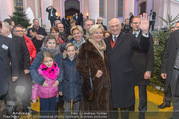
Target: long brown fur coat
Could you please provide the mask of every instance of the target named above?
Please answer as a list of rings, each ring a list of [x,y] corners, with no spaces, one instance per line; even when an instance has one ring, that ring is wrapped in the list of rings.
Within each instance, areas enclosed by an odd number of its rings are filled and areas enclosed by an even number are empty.
[[[102,57],[95,47],[94,47],[92,43],[91,43],[87,40],[81,47],[78,55],[77,66],[77,68],[80,73],[83,77],[83,79],[82,86],[84,82],[87,82],[90,87],[89,73],[89,69],[91,69],[91,76],[93,84],[94,91],[93,98],[91,101],[88,101],[84,98],[83,97],[82,110],[86,111],[89,110],[96,110],[107,111],[111,110],[112,106],[111,97],[111,92],[110,81],[109,72],[107,64],[107,57],[105,53],[104,54],[104,60]],[[98,70],[101,70],[103,73],[103,75],[99,78],[96,77],[96,74]]]

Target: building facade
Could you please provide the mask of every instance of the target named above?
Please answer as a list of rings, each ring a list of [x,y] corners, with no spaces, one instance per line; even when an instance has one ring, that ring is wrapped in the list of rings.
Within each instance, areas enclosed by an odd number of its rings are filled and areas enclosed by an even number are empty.
[[[147,12],[145,13],[149,14],[151,9],[157,13],[156,19],[155,28],[160,28],[164,25],[162,21],[159,17],[164,17],[162,18],[167,19],[167,15],[169,12],[169,1],[171,1],[171,13],[174,18],[178,13],[179,9],[179,2],[176,0],[0,0],[0,19],[1,21],[10,16],[11,16],[14,11],[14,7],[17,6],[21,6],[23,7],[25,12],[28,8],[29,9],[33,12],[30,13],[33,14],[35,19],[36,18],[40,19],[40,23],[46,27],[46,29],[50,29],[50,22],[48,19],[48,13],[46,12],[46,8],[52,4],[57,11],[57,15],[63,17],[71,16],[77,12],[83,14],[85,19],[86,18],[97,19],[100,15],[103,19],[103,24],[108,25],[108,21],[112,18],[115,17],[120,18],[122,22],[127,18],[129,17],[129,13],[131,12],[135,15],[134,16],[138,15],[142,12]]]

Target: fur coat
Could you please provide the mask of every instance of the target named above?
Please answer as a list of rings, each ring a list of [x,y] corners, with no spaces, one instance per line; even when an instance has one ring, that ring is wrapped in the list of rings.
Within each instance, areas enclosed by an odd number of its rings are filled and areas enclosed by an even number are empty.
[[[83,96],[82,106],[82,108],[84,111],[91,110],[101,110],[108,111],[110,110],[112,106],[111,97],[111,93],[110,81],[109,72],[107,64],[107,57],[105,53],[104,54],[104,60],[98,51],[94,46],[92,43],[87,40],[85,43],[83,43],[81,47],[78,55],[77,64],[77,68],[83,78],[82,79],[82,85],[83,85],[85,81],[90,87],[89,73],[89,69],[91,69],[91,77],[92,79],[94,92],[93,93],[93,98],[91,101],[87,101]],[[96,74],[98,70],[101,70],[103,73],[103,75],[99,78],[96,77]]]

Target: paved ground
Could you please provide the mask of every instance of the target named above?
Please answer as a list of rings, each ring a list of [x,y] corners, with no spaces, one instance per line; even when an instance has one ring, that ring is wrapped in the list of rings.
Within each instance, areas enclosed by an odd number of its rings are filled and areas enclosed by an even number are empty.
[[[172,117],[172,113],[173,107],[163,109],[159,109],[157,106],[163,102],[163,96],[164,92],[162,91],[160,91],[156,89],[152,86],[148,86],[147,89],[148,93],[147,97],[148,95],[148,108],[146,114],[146,119],[170,119],[168,118]],[[138,87],[135,87],[136,102],[135,107],[135,112],[130,112],[130,119],[138,119],[139,111],[138,113],[139,97]],[[40,109],[39,106],[39,102],[36,104],[32,104],[31,108],[37,111],[41,110]]]
[[[172,114],[173,106],[169,107],[171,108],[160,109],[159,110],[158,105],[162,103],[163,101],[164,92],[162,91],[160,91],[151,86],[148,86],[147,91],[148,89],[147,93],[148,107],[146,115],[146,119],[170,119],[171,116],[172,118]],[[138,87],[135,87],[136,102],[135,109],[136,111],[130,115],[130,119],[138,119],[137,116],[138,118],[138,113],[135,113],[137,112],[138,112],[139,98],[139,96]],[[134,117],[136,118],[131,118]]]

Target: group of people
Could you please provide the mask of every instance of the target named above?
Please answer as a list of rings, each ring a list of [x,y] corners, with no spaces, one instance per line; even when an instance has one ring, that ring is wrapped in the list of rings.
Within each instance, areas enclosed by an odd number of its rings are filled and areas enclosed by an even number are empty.
[[[83,18],[84,20],[83,15],[81,12],[80,14],[76,13],[72,16],[74,17],[67,18],[69,17],[65,17],[61,18],[59,15],[59,18],[56,14],[57,10],[55,9],[53,5],[50,5],[52,6],[48,6],[46,9],[46,12],[48,12],[48,20],[50,20],[51,27],[54,26],[55,26],[55,21],[57,20],[61,21],[64,25],[65,29],[69,27],[70,26],[70,22],[73,18],[75,20],[76,24],[76,25],[80,25],[83,26]]]
[[[154,61],[154,57],[153,40],[152,36],[149,32],[149,16],[144,12],[142,15],[132,17],[130,27],[132,28],[132,32],[126,33],[121,30],[121,21],[117,18],[112,18],[109,22],[109,31],[104,31],[108,28],[102,24],[102,17],[97,18],[97,23],[90,19],[84,19],[83,26],[77,25],[75,19],[70,21],[71,29],[64,29],[64,24],[60,22],[56,22],[50,30],[50,34],[48,36],[44,28],[40,27],[38,19],[33,19],[34,26],[26,31],[26,29],[19,25],[15,25],[13,21],[9,19],[7,19],[1,22],[0,37],[1,49],[0,62],[3,73],[0,73],[3,77],[2,89],[0,94],[1,106],[5,102],[6,108],[1,116],[6,112],[7,116],[13,111],[26,111],[30,106],[30,102],[37,103],[37,97],[39,97],[40,104],[40,115],[55,115],[56,106],[61,112],[64,106],[64,118],[69,118],[69,116],[78,115],[83,112],[96,111],[106,112],[109,119],[118,119],[118,108],[120,108],[121,116],[122,119],[129,119],[129,111],[134,111],[135,101],[134,86],[139,86],[139,96],[140,100],[139,107],[139,119],[145,119],[145,113],[147,109],[147,93],[146,88],[149,83],[153,69]],[[168,52],[176,49],[168,50],[170,47],[170,41],[173,42],[173,38],[171,38],[167,43],[164,55],[164,60],[167,65],[168,56]],[[21,100],[23,109],[17,108],[18,100]],[[91,91],[90,99],[86,97],[86,93],[90,91]],[[164,73],[168,74],[166,66],[163,69]],[[177,102],[178,97],[173,97],[174,103]],[[89,87],[87,92],[84,91],[84,86]],[[15,110],[8,108],[11,106],[16,107]],[[35,83],[32,90],[32,80]],[[174,110],[178,108],[174,104]],[[175,67],[176,72],[179,70]]]
[[[122,31],[126,32],[127,33],[131,33],[133,29],[132,28],[131,26],[132,20],[134,16],[132,12],[129,13],[129,18],[127,18],[125,19],[125,23],[123,24],[122,22]],[[155,22],[156,18],[156,12],[152,10],[150,10],[150,12],[149,17],[150,15],[149,22],[149,30],[153,31],[154,29]],[[140,14],[144,13],[146,12],[142,12]]]

